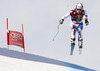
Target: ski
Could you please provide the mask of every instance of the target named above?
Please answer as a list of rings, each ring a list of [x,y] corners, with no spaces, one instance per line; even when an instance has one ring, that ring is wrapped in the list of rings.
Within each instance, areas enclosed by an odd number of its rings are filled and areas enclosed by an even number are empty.
[[[82,48],[79,48],[79,53],[81,56],[82,52]]]
[[[74,47],[75,47],[75,43],[71,43],[71,50],[70,55],[73,55]]]

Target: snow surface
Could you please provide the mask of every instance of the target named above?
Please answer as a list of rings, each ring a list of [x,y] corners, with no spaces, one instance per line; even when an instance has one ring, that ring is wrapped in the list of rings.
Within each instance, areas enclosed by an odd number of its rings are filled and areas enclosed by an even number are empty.
[[[39,55],[34,55],[26,53],[16,51],[10,50],[4,48],[0,48],[0,70],[3,71],[95,71],[91,69],[90,69],[80,66],[66,62],[56,60],[44,57],[38,56]]]

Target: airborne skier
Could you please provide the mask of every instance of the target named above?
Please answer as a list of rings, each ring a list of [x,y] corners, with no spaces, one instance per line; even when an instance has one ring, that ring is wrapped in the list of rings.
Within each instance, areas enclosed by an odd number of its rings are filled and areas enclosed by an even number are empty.
[[[82,19],[83,21],[83,16],[85,16],[85,22],[86,26],[90,23],[88,21],[88,17],[87,13],[83,8],[83,4],[82,3],[78,3],[77,2],[76,7],[75,9],[70,11],[65,15],[63,16],[59,22],[61,23],[59,24],[63,24],[64,20],[65,19],[69,17],[70,15],[71,17],[71,23],[70,24],[72,32],[71,35],[71,50],[70,55],[74,54],[73,53],[74,47],[75,47],[75,43],[76,35],[75,37],[77,31],[78,33],[78,41],[79,51],[80,55],[83,47],[83,42],[82,33],[83,27],[83,23]]]

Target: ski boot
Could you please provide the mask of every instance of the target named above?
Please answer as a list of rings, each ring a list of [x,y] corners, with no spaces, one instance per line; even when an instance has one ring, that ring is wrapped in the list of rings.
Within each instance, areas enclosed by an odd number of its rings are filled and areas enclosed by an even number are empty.
[[[83,42],[82,38],[81,40],[78,40],[79,52],[79,54],[82,54]]]

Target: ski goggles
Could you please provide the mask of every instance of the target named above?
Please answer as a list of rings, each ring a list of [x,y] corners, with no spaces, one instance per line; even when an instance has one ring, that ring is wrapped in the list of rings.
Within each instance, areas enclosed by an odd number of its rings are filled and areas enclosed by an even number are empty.
[[[76,10],[81,12],[83,10],[81,9],[76,9]]]

